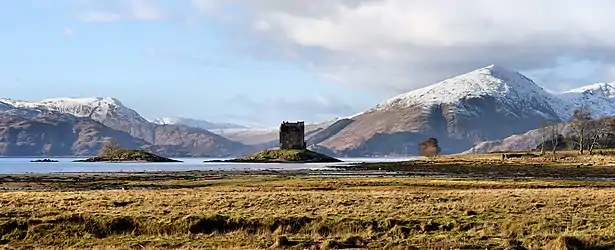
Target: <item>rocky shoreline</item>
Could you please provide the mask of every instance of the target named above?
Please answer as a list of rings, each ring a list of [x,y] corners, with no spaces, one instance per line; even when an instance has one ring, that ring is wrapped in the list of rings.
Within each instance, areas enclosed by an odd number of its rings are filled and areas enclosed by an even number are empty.
[[[264,150],[251,155],[245,157],[227,160],[223,160],[205,161],[206,162],[217,162],[240,163],[330,163],[343,162],[343,161],[323,154],[308,150],[297,150],[275,149],[269,150]]]
[[[82,160],[76,160],[72,162],[147,162],[162,163],[183,162],[181,161],[172,159],[160,156],[147,152],[141,150],[121,149],[116,149],[111,153]]]

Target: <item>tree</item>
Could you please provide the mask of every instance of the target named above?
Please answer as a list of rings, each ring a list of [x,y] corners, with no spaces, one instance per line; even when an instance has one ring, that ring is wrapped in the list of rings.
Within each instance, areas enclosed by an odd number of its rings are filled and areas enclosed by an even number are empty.
[[[552,152],[553,158],[555,159],[557,150],[560,142],[563,140],[563,136],[560,133],[563,126],[561,124],[557,123],[552,123],[549,127],[551,140]]]
[[[546,150],[545,145],[551,132],[550,129],[551,123],[547,121],[545,121],[541,124],[540,131],[541,140],[540,143],[540,148],[541,156],[544,156]]]
[[[440,149],[438,141],[436,138],[429,138],[428,140],[424,141],[419,144],[419,151],[420,155],[428,157],[434,157],[438,155],[439,155],[441,149]]]
[[[604,145],[604,143],[609,143],[605,139],[608,135],[611,128],[608,127],[611,125],[606,124],[602,121],[595,121],[588,124],[587,129],[587,138],[589,139],[588,154],[592,154],[595,147],[599,147]]]
[[[577,136],[577,143],[579,147],[579,154],[583,154],[586,146],[585,143],[585,139],[587,135],[586,132],[588,128],[588,125],[591,119],[591,110],[587,106],[583,106],[573,111],[572,118],[570,123]]]
[[[111,154],[117,150],[120,149],[120,145],[119,144],[114,138],[110,138],[110,139],[104,142],[100,152],[100,155],[107,155]]]

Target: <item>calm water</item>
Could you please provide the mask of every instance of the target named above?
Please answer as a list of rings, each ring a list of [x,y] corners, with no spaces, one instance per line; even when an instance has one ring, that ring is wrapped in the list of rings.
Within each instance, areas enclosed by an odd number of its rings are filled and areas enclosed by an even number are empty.
[[[206,160],[219,160],[221,159],[201,158],[177,158],[184,162],[178,163],[83,163],[71,162],[82,158],[49,158],[60,161],[56,163],[34,163],[29,161],[39,159],[37,158],[6,158],[0,157],[0,174],[37,173],[57,173],[80,172],[117,172],[172,171],[207,170],[304,170],[308,169],[315,170],[329,169],[328,166],[360,162],[388,162],[408,160],[415,158],[341,158],[345,162],[339,163],[287,163],[273,164],[251,163],[202,163]]]

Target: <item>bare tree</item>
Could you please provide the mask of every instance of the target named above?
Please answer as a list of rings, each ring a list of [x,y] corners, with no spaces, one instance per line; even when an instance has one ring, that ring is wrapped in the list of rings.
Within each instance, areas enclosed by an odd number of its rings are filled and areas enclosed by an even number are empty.
[[[550,132],[551,128],[550,129],[551,124],[547,121],[545,121],[541,124],[540,131],[541,141],[540,148],[541,156],[544,156],[546,151],[545,145],[549,136],[551,131]]]
[[[587,136],[589,145],[588,148],[588,154],[592,154],[595,147],[600,147],[602,142],[605,142],[605,137],[609,134],[611,129],[609,124],[603,124],[604,121],[596,121],[589,123],[587,127]]]
[[[112,154],[115,151],[121,148],[118,142],[114,138],[110,138],[110,139],[104,142],[100,152],[100,156]]]
[[[591,110],[587,106],[583,106],[573,111],[572,119],[570,123],[577,136],[577,143],[579,147],[579,154],[583,154],[586,146],[585,143],[585,139],[587,135],[586,132],[588,128],[588,125],[591,120]]]
[[[553,158],[555,159],[558,146],[561,141],[560,142],[561,136],[561,132],[563,125],[559,123],[558,123],[553,122],[549,127],[551,140],[552,152]]]

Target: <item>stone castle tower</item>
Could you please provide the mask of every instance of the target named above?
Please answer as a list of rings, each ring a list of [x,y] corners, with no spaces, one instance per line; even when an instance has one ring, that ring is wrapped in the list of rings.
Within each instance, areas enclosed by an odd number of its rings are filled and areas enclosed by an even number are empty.
[[[305,138],[304,140],[305,133],[304,126],[304,122],[290,123],[285,121],[280,125],[279,136],[279,149],[293,149],[302,150],[306,149]]]

